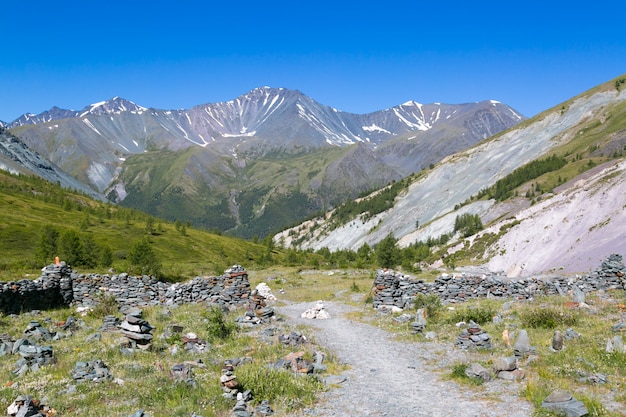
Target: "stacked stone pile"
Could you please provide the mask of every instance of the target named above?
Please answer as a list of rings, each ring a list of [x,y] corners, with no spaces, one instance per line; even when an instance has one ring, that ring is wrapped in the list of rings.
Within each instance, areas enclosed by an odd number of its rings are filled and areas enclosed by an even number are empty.
[[[487,349],[491,349],[491,340],[489,334],[482,330],[477,323],[470,321],[467,327],[461,331],[456,340],[455,345],[463,349],[475,349],[480,348]]]
[[[269,323],[273,318],[275,313],[273,308],[267,304],[265,297],[255,290],[251,292],[246,304],[246,312],[243,317],[238,318],[238,323],[245,326],[249,326],[264,323]]]
[[[278,341],[282,344],[288,346],[296,346],[301,345],[306,343],[307,341],[306,337],[302,333],[295,331],[293,331],[288,334],[283,334],[278,336]]]
[[[72,371],[72,376],[74,380],[81,382],[89,381],[96,382],[101,382],[112,379],[114,379],[108,368],[103,361],[98,359],[96,360],[87,362],[83,361],[78,361]]]
[[[28,339],[22,338],[15,341],[13,344],[11,354],[18,354],[22,357],[16,362],[16,369],[12,372],[16,375],[20,376],[30,371],[38,371],[41,366],[51,364],[55,362],[52,346],[42,346],[31,343]]]
[[[48,329],[44,327],[37,320],[33,320],[29,322],[29,323],[23,333],[28,338],[32,340],[39,341],[46,340],[52,340],[54,336]]]
[[[294,373],[299,374],[308,374],[313,373],[315,369],[314,364],[310,361],[304,358],[305,351],[302,351],[289,353],[274,364],[274,368],[281,369],[281,368],[290,370]]]
[[[322,301],[318,301],[315,306],[304,311],[301,315],[302,318],[311,319],[325,320],[330,318],[330,316],[326,310]]]
[[[509,356],[507,357],[502,357],[494,359],[493,364],[493,368],[495,372],[497,378],[508,380],[520,380],[524,378],[525,374],[523,370],[518,367],[518,362],[516,356]]]
[[[554,391],[547,397],[545,399],[541,405],[541,407],[555,412],[560,415],[565,415],[568,417],[580,417],[587,416],[589,412],[583,402],[573,397],[568,391],[558,389]]]
[[[131,348],[137,348],[143,350],[149,349],[152,343],[153,338],[152,331],[155,329],[146,320],[142,319],[142,311],[137,309],[126,315],[120,326],[120,331],[126,338],[128,342],[128,346]]]
[[[264,297],[266,301],[270,302],[272,301],[276,301],[276,297],[273,294],[270,287],[266,284],[266,283],[262,282],[255,287],[255,289],[258,293],[259,294]]]
[[[103,324],[99,327],[99,331],[109,332],[116,331],[118,330],[121,324],[121,323],[120,319],[113,315],[106,315],[103,319]]]
[[[14,417],[43,417],[55,415],[56,411],[49,407],[47,403],[33,398],[29,395],[19,395],[7,408],[7,416]]]

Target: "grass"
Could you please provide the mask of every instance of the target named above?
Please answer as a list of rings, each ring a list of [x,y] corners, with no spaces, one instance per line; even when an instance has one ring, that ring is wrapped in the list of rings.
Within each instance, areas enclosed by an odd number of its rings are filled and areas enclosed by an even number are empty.
[[[0,404],[9,404],[18,394],[26,393],[38,398],[45,396],[53,400],[59,415],[129,415],[141,407],[155,416],[168,415],[190,416],[194,412],[204,416],[225,416],[233,405],[233,401],[222,398],[218,382],[221,365],[224,359],[249,356],[253,361],[236,368],[235,373],[243,386],[254,390],[256,403],[267,397],[278,416],[300,412],[315,403],[317,396],[325,388],[317,378],[304,378],[266,367],[291,351],[288,347],[260,342],[253,331],[224,332],[234,315],[216,318],[214,312],[199,305],[185,305],[166,312],[156,307],[146,308],[144,316],[156,329],[153,351],[126,356],[116,348],[117,335],[105,334],[100,342],[90,344],[83,342],[100,324],[105,311],[82,318],[86,325],[70,338],[52,342],[58,362],[36,373],[30,373],[17,380],[11,374],[16,358],[11,356],[0,357],[0,375],[6,376],[0,387]],[[623,417],[626,406],[626,354],[605,352],[606,339],[614,337],[609,327],[619,321],[626,301],[626,295],[622,290],[599,294],[586,294],[587,308],[573,308],[568,297],[539,297],[531,301],[480,299],[454,305],[438,303],[434,296],[419,296],[417,306],[429,310],[425,332],[435,332],[439,343],[452,344],[460,331],[455,323],[473,318],[491,337],[492,349],[469,352],[471,360],[482,364],[488,369],[494,358],[513,355],[512,347],[501,337],[505,329],[513,333],[525,328],[538,354],[536,360],[522,365],[527,377],[518,383],[520,395],[536,406],[535,416],[554,416],[549,411],[539,408],[545,397],[556,388],[565,389],[585,403],[592,417]],[[323,271],[275,266],[249,272],[252,286],[265,281],[279,297],[296,302],[315,302],[320,299],[342,302],[360,307],[349,318],[387,329],[408,344],[428,341],[423,334],[413,334],[410,324],[391,320],[395,315],[379,314],[365,303],[374,279],[369,271],[359,270]],[[123,387],[111,382],[96,385],[78,384],[76,394],[61,394],[72,383],[70,373],[77,360],[103,359],[115,376],[125,381]],[[203,355],[193,355],[180,349],[176,355],[170,355],[169,348],[181,338],[164,339],[159,337],[167,326],[175,324],[194,332],[202,339],[211,339],[211,348]],[[0,317],[0,323],[15,339],[31,320],[35,318],[51,327],[72,313],[68,308],[40,313],[36,318],[28,314]],[[492,396],[489,390],[491,382],[478,384],[465,376],[464,371],[470,362],[457,361],[442,372],[442,377],[450,378],[471,389],[474,395]],[[194,368],[197,388],[174,383],[167,372],[173,365],[201,358],[207,368]],[[565,341],[565,349],[557,353],[550,351],[553,332],[572,327],[581,337]],[[327,352],[328,374],[341,374],[347,367]],[[309,359],[317,348],[314,336],[307,327],[299,326],[296,330],[306,335],[310,343],[306,348]],[[597,373],[606,375],[608,383],[596,384],[582,378]],[[101,403],[108,407],[107,413],[98,411]],[[6,386],[10,382],[17,383],[18,388]]]
[[[227,415],[235,401],[223,398],[219,382],[223,362],[227,359],[248,357],[251,361],[236,368],[235,374],[243,387],[252,391],[254,405],[267,398],[278,415],[310,405],[325,387],[316,375],[296,375],[287,370],[271,369],[267,367],[291,352],[290,348],[277,343],[267,343],[256,337],[255,329],[235,329],[233,325],[235,317],[244,313],[239,311],[217,317],[216,311],[199,304],[189,304],[165,311],[158,306],[144,309],[144,318],[156,328],[154,342],[150,351],[125,354],[120,349],[120,334],[104,332],[100,341],[86,342],[86,338],[95,332],[102,323],[103,310],[80,318],[83,324],[72,336],[55,341],[43,341],[38,344],[53,346],[56,363],[18,377],[12,374],[18,357],[11,355],[0,357],[0,374],[3,378],[0,388],[0,404],[9,405],[19,394],[27,394],[38,399],[47,398],[50,405],[62,416],[93,416],[130,415],[141,408],[153,416],[189,416],[195,413],[206,417]],[[36,313],[0,317],[3,330],[16,340],[32,319],[53,331],[74,312],[68,308]],[[77,382],[72,379],[71,372],[77,361],[91,361],[101,358],[116,379],[101,383]],[[166,327],[174,324],[183,327],[185,333],[191,331],[203,340],[210,340],[209,347],[204,353],[193,353],[183,350],[179,337],[162,338]],[[199,363],[203,365],[193,368],[196,386],[177,382],[170,377],[169,371],[174,365],[182,363]],[[306,351],[309,358],[314,350],[325,350],[310,343],[297,348]],[[327,354],[329,369],[340,369],[331,355]],[[171,352],[172,343],[179,342],[179,348],[175,354]],[[76,385],[75,393],[65,393],[70,385]]]

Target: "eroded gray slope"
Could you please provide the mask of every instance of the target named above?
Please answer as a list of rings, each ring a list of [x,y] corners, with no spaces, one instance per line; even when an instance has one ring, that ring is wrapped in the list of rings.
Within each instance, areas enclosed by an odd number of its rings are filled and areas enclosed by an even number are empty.
[[[393,208],[365,222],[355,220],[328,233],[323,226],[316,229],[313,237],[303,244],[304,248],[357,249],[365,243],[375,244],[390,233],[397,237],[401,246],[405,246],[415,241],[425,240],[430,236],[436,237],[450,231],[446,221],[439,230],[433,227],[416,230],[416,222],[423,226],[453,211],[455,205],[462,203],[482,189],[488,187],[520,166],[549,153],[551,149],[566,141],[577,132],[576,125],[596,115],[608,103],[626,100],[626,93],[613,91],[600,92],[574,100],[567,109],[546,112],[541,119],[512,130],[494,139],[451,157],[433,169],[424,177],[410,186],[408,192],[397,200]],[[285,243],[289,244],[289,230],[281,235]],[[486,210],[481,206],[474,206],[478,210]]]
[[[489,270],[503,271],[509,276],[528,276],[550,271],[569,273],[589,272],[611,253],[626,253],[626,161],[611,162],[588,177],[579,179],[551,197],[517,213],[515,220],[520,221],[495,243],[491,249],[493,256],[488,263]],[[504,223],[500,222],[482,232],[497,232]]]

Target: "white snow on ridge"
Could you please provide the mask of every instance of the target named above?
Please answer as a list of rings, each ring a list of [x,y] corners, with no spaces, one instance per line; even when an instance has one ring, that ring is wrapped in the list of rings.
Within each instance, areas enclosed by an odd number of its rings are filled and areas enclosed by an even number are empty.
[[[94,125],[86,118],[80,120],[84,121],[82,122],[85,124],[93,130],[93,131],[102,136],[102,135]]]
[[[391,132],[385,129],[380,127],[375,124],[370,125],[372,126],[362,126],[362,129],[369,132],[374,132],[376,131],[384,133],[391,134]]]

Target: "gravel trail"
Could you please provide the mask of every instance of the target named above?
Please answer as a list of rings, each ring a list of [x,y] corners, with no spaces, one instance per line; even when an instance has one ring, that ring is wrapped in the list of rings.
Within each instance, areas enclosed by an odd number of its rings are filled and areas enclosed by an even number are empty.
[[[440,371],[449,372],[451,365],[466,358],[466,353],[445,344],[433,342],[408,343],[394,340],[392,334],[373,326],[347,319],[343,314],[356,308],[341,303],[325,302],[325,310],[331,315],[329,320],[314,320],[300,318],[301,313],[315,305],[311,303],[291,304],[274,308],[278,313],[287,317],[291,323],[312,326],[313,338],[351,368],[345,372],[346,382],[324,394],[322,401],[313,409],[308,409],[299,415],[323,417],[336,416],[379,416],[402,417],[428,416],[505,417],[527,417],[532,415],[532,405],[519,397],[519,391],[524,386],[520,383],[499,380],[491,381],[474,393],[470,387],[462,387],[452,381],[443,379]]]

